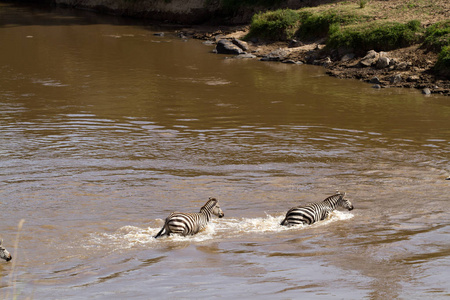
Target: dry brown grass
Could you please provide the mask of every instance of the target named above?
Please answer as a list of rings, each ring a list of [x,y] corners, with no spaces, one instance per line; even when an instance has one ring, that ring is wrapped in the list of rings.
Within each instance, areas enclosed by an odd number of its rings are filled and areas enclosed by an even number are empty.
[[[384,20],[394,22],[406,23],[411,20],[419,20],[425,26],[441,21],[446,20],[450,18],[450,1],[446,0],[369,0],[364,7],[360,9],[359,0],[353,0],[351,1],[342,1],[334,4],[324,5],[307,9],[313,12],[321,12],[332,9],[335,11],[340,11],[344,13],[348,13],[365,16],[375,20]]]

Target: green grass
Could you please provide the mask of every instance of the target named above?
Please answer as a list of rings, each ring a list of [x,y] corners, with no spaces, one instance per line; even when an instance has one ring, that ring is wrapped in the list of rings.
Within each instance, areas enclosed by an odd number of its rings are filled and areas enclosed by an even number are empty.
[[[368,25],[361,25],[353,27],[343,28],[336,30],[331,34],[327,42],[327,48],[338,48],[340,47],[352,48],[360,52],[364,52],[372,49],[378,51],[384,50],[387,51],[416,44],[423,39],[422,34],[423,31],[419,21],[414,20],[405,24],[394,22],[380,22]]]
[[[432,25],[426,29],[425,34],[425,38],[423,46],[428,49],[435,52],[439,52],[438,59],[434,67],[435,71],[439,73],[450,78],[450,20],[446,20]]]
[[[351,48],[357,54],[364,54],[367,50],[388,51],[421,43],[424,47],[439,54],[435,69],[447,74],[450,67],[450,20],[446,19],[430,26],[425,30],[417,19],[427,19],[427,16],[445,16],[445,6],[438,3],[434,4],[424,0],[407,0],[399,2],[385,10],[381,9],[383,2],[375,2],[360,0],[357,4],[343,1],[334,6],[325,5],[297,10],[283,9],[256,14],[252,19],[247,39],[255,37],[267,41],[283,41],[293,38],[297,38],[301,40],[315,40],[325,37],[328,50],[340,48]],[[242,5],[260,3],[264,3],[268,5],[276,5],[280,0],[223,0],[231,5]]]
[[[311,39],[320,37],[324,37],[333,33],[338,29],[339,25],[345,25],[354,24],[364,20],[369,17],[359,15],[349,12],[341,12],[330,10],[318,13],[314,13],[307,10],[303,10],[305,11],[300,11],[300,24],[295,36],[305,39]]]
[[[450,46],[444,46],[441,51],[439,55],[438,59],[434,67],[435,70],[443,75],[448,77],[449,79],[450,77]]]
[[[251,24],[250,30],[246,37],[248,39],[253,37],[257,37],[266,40],[285,40],[291,38],[294,34],[296,27],[300,17],[298,13],[290,9],[279,9],[279,10],[260,13],[255,14],[252,19]]]
[[[285,40],[293,37],[297,37],[303,40],[323,38],[327,37],[327,46],[330,48],[336,48],[343,47],[357,49],[361,51],[365,51],[373,49],[378,51],[385,50],[390,50],[411,45],[421,41],[423,34],[423,30],[419,21],[415,20],[404,23],[382,21],[367,23],[372,17],[368,15],[355,14],[350,11],[341,11],[327,10],[319,12],[306,9],[297,11],[287,9],[281,10],[271,11],[255,14],[252,20],[249,33],[247,39],[254,37],[260,38],[264,40]]]
[[[368,0],[359,0],[358,2],[359,6],[361,9],[365,7],[367,4]]]
[[[450,45],[450,20],[446,20],[448,21],[443,21],[432,25],[428,27],[425,33],[425,38],[424,45],[427,49],[438,52],[445,46]]]

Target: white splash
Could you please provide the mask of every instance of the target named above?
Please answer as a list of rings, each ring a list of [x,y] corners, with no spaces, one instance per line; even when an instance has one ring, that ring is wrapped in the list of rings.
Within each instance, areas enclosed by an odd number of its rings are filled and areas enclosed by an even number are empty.
[[[280,224],[285,215],[276,217],[266,214],[266,217],[256,218],[247,218],[235,219],[235,218],[219,220],[214,220],[211,225],[215,227],[217,233],[223,233],[230,232],[234,234],[257,233],[276,232],[290,229],[294,227],[281,226]],[[304,227],[300,225],[296,228]]]
[[[284,218],[284,214],[279,216],[272,216],[266,213],[266,216],[258,218],[235,218],[213,219],[202,231],[195,235],[186,237],[177,235],[155,239],[154,236],[158,233],[161,228],[141,228],[134,226],[124,226],[120,228],[115,232],[111,234],[105,233],[96,233],[91,236],[91,247],[103,245],[109,245],[123,249],[131,248],[138,245],[155,246],[160,243],[175,242],[192,242],[197,243],[217,238],[223,239],[228,237],[243,236],[248,233],[261,233],[261,234],[295,230],[307,230],[309,225],[301,225],[289,227],[279,225]],[[349,212],[334,211],[328,219],[311,225],[315,227],[320,226],[326,226],[331,223],[341,220],[347,220],[353,218],[354,215]]]

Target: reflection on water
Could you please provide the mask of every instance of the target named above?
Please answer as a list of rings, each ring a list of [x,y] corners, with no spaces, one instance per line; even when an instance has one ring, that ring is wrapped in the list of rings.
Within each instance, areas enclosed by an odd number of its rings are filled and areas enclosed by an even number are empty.
[[[0,36],[2,53],[0,60],[0,175],[1,233],[6,247],[13,249],[19,220],[26,219],[15,256],[16,268],[11,274],[12,263],[0,263],[0,297],[69,298],[103,297],[114,298],[199,298],[214,297],[229,298],[246,294],[261,298],[293,299],[302,296],[321,299],[444,298],[450,294],[446,280],[449,274],[449,184],[450,132],[448,125],[450,106],[447,97],[423,97],[419,92],[400,89],[374,90],[364,83],[327,77],[321,68],[229,59],[210,53],[212,49],[198,41],[178,39],[171,28],[161,38],[152,34],[163,29],[118,19],[65,10],[45,11],[0,4]],[[213,220],[203,232],[192,237],[151,238],[163,226],[163,219],[172,211],[196,212],[210,196],[219,198],[226,217]],[[310,226],[284,228],[278,224],[290,207],[324,199],[338,189],[346,193],[356,208],[351,212],[335,212],[329,220]]]

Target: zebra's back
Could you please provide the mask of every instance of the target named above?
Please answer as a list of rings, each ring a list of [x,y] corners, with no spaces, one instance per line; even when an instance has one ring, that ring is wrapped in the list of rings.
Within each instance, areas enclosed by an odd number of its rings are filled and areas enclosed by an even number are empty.
[[[301,224],[311,224],[315,222],[323,220],[328,217],[329,214],[339,206],[345,208],[349,210],[353,210],[353,205],[348,199],[344,199],[345,193],[341,194],[338,190],[334,195],[328,197],[321,202],[314,203],[308,204],[304,206],[300,206],[292,208],[286,213],[286,217],[281,223],[281,225],[285,225],[287,226]]]
[[[173,233],[183,235],[183,236],[196,234],[202,229],[204,228],[207,223],[207,219],[200,213],[184,213],[174,212],[166,219],[166,223],[170,232]]]
[[[286,213],[286,217],[281,223],[281,225],[291,226],[292,225],[307,224],[309,225],[313,223],[318,221],[323,220],[328,216],[330,211],[328,207],[327,207],[321,203],[312,203],[304,206],[300,206],[292,208]]]
[[[172,213],[166,218],[165,223],[163,227],[158,233],[155,237],[156,238],[163,236],[168,236],[172,233],[183,235],[183,236],[196,234],[202,229],[203,229],[210,220],[212,215],[215,215],[221,218],[224,216],[217,199],[210,197],[206,204],[201,208],[199,213],[184,213],[176,212]]]

